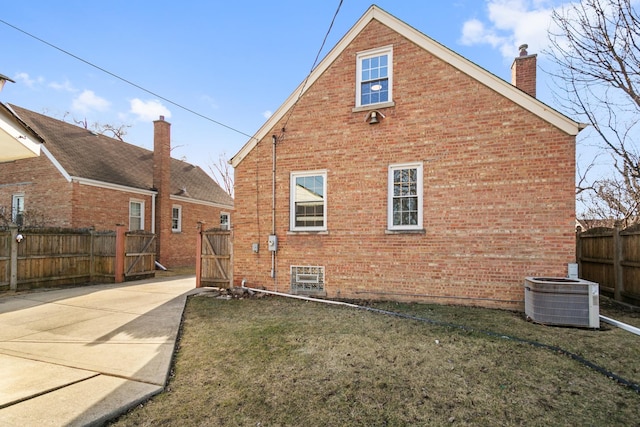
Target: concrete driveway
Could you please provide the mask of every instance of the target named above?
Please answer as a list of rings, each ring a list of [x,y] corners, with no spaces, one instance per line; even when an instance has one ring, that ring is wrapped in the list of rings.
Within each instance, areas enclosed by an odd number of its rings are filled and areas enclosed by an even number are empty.
[[[57,290],[18,294],[0,298],[0,425],[5,426],[74,426],[99,425],[163,390],[167,380],[186,298],[189,293],[195,292],[195,278],[191,277],[154,279],[115,285],[99,285]]]

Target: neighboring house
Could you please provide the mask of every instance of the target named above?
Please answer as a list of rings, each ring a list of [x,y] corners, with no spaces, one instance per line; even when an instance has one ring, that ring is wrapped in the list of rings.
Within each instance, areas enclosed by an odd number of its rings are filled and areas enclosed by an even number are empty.
[[[73,228],[94,227],[98,230],[114,230],[117,224],[124,224],[130,230],[143,230],[154,232],[157,237],[157,260],[167,268],[195,265],[195,250],[198,221],[204,221],[207,228],[228,226],[234,200],[218,186],[201,168],[170,157],[170,125],[162,116],[154,124],[154,152],[149,150],[98,134],[89,130],[9,104],[2,108],[12,112],[44,139],[41,157],[14,161],[0,165],[0,206],[11,207],[13,220],[19,220],[22,212],[43,217],[46,225]]]
[[[513,63],[516,88],[373,5],[243,148],[230,160],[235,169],[234,277],[237,285],[244,279],[247,286],[260,286],[283,292],[326,296],[332,298],[413,300],[523,308],[525,276],[567,276],[567,263],[575,263],[575,138],[582,126],[535,99],[536,56],[523,52]]]
[[[40,153],[40,146],[43,141],[33,130],[16,116],[12,111],[2,104],[0,104],[0,163],[26,158],[37,157]],[[0,73],[0,92],[7,81],[14,82],[14,81]]]

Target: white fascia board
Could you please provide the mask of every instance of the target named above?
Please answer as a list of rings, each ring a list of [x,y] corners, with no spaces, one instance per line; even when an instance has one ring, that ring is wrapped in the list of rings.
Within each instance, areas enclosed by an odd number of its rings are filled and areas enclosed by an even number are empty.
[[[57,160],[47,148],[43,145],[41,148],[42,152],[51,162],[54,166],[68,182],[71,182],[72,178],[68,173]]]
[[[586,126],[574,121],[507,82],[434,40],[374,5],[360,19],[345,35],[312,72],[306,82],[301,83],[297,88],[229,162],[233,167],[237,167],[240,163],[295,103],[300,96],[316,81],[371,20],[375,19],[397,32],[435,56],[468,75],[570,135],[575,136]]]
[[[175,195],[171,195],[170,200],[178,201],[186,203],[190,203],[208,206],[218,208],[225,209],[229,209],[233,210],[233,206],[231,205],[212,202],[194,199]]]
[[[156,192],[158,191],[148,190],[126,186],[100,181],[79,177],[74,176],[69,179],[81,185],[85,185],[97,187],[107,189],[126,192],[146,196],[152,196],[158,193]]]

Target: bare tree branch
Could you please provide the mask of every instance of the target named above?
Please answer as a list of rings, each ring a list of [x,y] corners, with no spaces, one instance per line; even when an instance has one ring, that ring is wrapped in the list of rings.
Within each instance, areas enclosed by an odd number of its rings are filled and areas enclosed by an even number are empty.
[[[640,201],[640,152],[637,145],[640,135],[638,124],[640,116],[640,17],[632,4],[632,0],[583,0],[553,12],[552,18],[557,30],[550,31],[551,48],[547,53],[557,67],[557,71],[551,73],[555,78],[557,87],[554,94],[564,109],[579,117],[591,126],[598,138],[602,149],[612,156],[610,175],[591,177],[596,169],[590,165],[584,173],[578,172],[576,194],[590,209],[589,213],[601,219],[610,218],[632,221],[640,219],[639,211]]]
[[[220,187],[232,197],[235,195],[233,191],[234,187],[233,173],[233,169],[226,158],[226,153],[221,153],[217,161],[208,165],[213,178]]]

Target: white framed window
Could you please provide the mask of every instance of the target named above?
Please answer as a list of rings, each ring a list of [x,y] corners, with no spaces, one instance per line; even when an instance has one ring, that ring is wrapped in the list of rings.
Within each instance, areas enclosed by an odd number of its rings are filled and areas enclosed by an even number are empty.
[[[419,230],[423,228],[423,166],[421,162],[419,163],[411,163],[390,165],[388,175],[388,230]]]
[[[308,171],[304,172],[291,172],[290,195],[290,229],[293,231],[323,231],[327,229],[326,212],[327,214],[326,204],[327,184],[326,179],[327,175],[326,171]]]
[[[180,205],[173,205],[172,208],[172,227],[171,225],[172,232],[181,232],[182,213],[182,209]]]
[[[393,63],[392,52],[393,54],[392,46],[385,47],[361,52],[357,54],[357,66],[356,107],[392,102],[392,73]]]
[[[129,231],[144,230],[144,207],[145,203],[141,200],[130,200],[129,209]]]
[[[12,222],[20,226],[24,225],[23,224],[24,204],[24,194],[16,194],[12,196],[12,211],[11,216]]]
[[[225,212],[221,212],[220,215],[220,228],[223,230],[229,230],[230,228],[230,217],[229,213]]]

